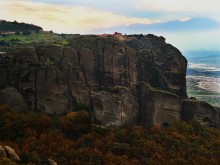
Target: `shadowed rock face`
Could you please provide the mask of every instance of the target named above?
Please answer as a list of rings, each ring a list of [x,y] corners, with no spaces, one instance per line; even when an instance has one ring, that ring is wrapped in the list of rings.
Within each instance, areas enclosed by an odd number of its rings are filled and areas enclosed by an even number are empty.
[[[143,125],[147,126],[151,126],[155,124],[163,126],[167,126],[172,123],[178,122],[181,118],[181,111],[180,98],[176,95],[165,91],[157,90],[148,85],[146,85],[142,84],[138,86],[139,102],[139,111],[140,113],[139,118],[139,122]]]
[[[15,88],[11,87],[7,88],[6,88],[0,91],[0,104],[7,104],[20,111],[25,111],[27,108],[26,103],[23,97]]]
[[[96,118],[100,122],[105,125],[111,125],[118,126],[132,124],[136,123],[138,118],[139,112],[139,108],[137,100],[135,96],[126,91],[127,92],[112,93],[104,91],[102,91],[93,96],[93,106]]]
[[[165,44],[165,39],[162,37],[156,37],[152,35],[147,35],[146,37],[142,37],[139,39],[136,38],[126,42],[128,45],[136,50],[138,57],[138,63],[137,68],[139,81],[143,81],[149,83],[151,86],[165,90],[170,92],[176,94],[182,98],[187,98],[186,89],[186,80],[185,78],[186,74],[187,60],[182,55],[178,49],[169,44]]]
[[[157,37],[153,35],[145,36],[123,36],[123,41],[114,37],[80,36],[73,37],[68,48],[57,45],[43,45],[36,47],[28,47],[24,49],[20,49],[14,54],[12,54],[13,59],[6,64],[8,65],[2,67],[0,74],[1,86],[15,86],[21,93],[28,106],[37,111],[44,111],[50,113],[61,113],[75,110],[77,104],[85,104],[90,108],[94,120],[104,125],[117,126],[141,123],[148,126],[155,124],[163,125],[164,123],[170,124],[180,119],[181,115],[181,108],[180,99],[187,98],[186,89],[186,81],[185,77],[186,73],[187,61],[175,47],[166,43],[164,37]]]
[[[209,104],[205,102],[196,100],[194,99],[185,99],[183,100],[182,101],[182,113],[181,115],[183,120],[187,121],[191,121],[195,119],[195,120],[199,121],[202,125],[215,127],[220,128],[220,112],[218,108],[215,108],[213,107]]]

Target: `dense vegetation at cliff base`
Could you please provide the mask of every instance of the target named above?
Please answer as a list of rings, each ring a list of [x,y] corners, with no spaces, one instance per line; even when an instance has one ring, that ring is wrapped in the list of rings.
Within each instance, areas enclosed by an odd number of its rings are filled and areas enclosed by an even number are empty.
[[[220,131],[214,128],[205,128],[195,121],[190,123],[180,122],[166,128],[155,126],[151,128],[146,128],[139,126],[135,126],[123,128],[104,128],[96,125],[92,125],[89,114],[83,110],[76,112],[72,112],[66,115],[50,115],[30,112],[24,114],[5,105],[0,105],[0,144],[13,147],[22,160],[19,162],[12,162],[8,159],[0,158],[0,164],[2,161],[4,165],[11,164],[33,164],[40,165],[44,164],[46,159],[50,158],[54,160],[59,164],[66,165],[75,165],[79,164],[88,165],[94,164],[99,165],[130,165],[159,164],[163,165],[165,164],[174,165],[178,164],[205,165],[217,165],[220,154]]]

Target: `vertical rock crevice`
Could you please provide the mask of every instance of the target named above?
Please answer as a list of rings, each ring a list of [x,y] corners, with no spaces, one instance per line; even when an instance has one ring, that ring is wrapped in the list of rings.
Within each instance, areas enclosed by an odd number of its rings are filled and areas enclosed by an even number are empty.
[[[86,71],[82,63],[81,62],[81,55],[80,51],[77,51],[78,61],[78,62],[80,66],[80,68],[82,72],[84,80],[85,83],[87,88],[89,100],[89,106],[91,114],[92,114],[93,110],[93,104],[92,95],[91,88],[88,81],[89,81],[86,74]],[[93,116],[92,117],[93,119]]]

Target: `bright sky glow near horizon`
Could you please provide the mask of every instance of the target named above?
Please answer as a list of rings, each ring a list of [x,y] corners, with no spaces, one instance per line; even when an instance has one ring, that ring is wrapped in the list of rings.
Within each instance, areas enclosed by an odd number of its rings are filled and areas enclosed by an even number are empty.
[[[152,33],[156,35],[161,35],[166,38],[168,43],[170,43],[178,48],[182,51],[193,50],[220,50],[220,0],[153,0],[102,0],[0,0],[0,19],[30,23],[40,26],[45,30],[52,30],[58,33],[69,33],[73,34],[77,33],[84,34],[89,34],[112,33],[116,31],[128,34],[145,34]]]

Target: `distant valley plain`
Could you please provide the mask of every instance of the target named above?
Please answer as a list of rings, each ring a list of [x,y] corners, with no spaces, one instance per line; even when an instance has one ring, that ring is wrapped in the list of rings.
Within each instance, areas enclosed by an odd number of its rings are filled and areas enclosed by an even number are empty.
[[[188,60],[187,79],[187,92],[189,97],[195,97],[199,100],[205,101],[215,106],[216,106],[220,107],[220,51],[188,51],[190,52],[185,52],[184,55],[187,59]]]

